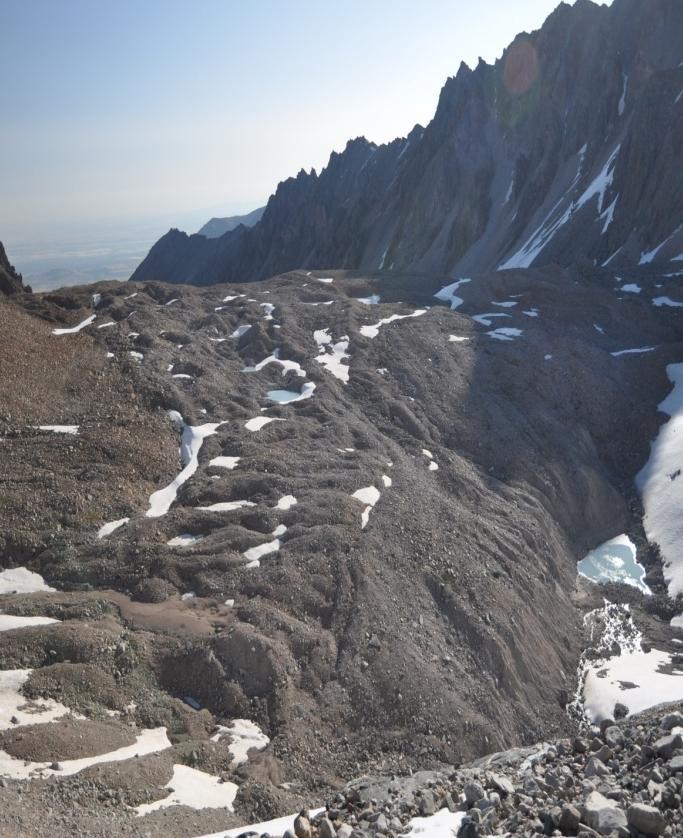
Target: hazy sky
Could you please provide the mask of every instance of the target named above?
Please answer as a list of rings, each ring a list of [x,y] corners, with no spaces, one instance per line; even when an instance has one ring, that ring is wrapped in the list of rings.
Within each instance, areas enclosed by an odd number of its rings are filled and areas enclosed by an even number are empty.
[[[552,0],[213,0],[0,0],[0,190],[0,228],[18,239],[96,221],[144,218],[203,208],[238,212],[263,204],[278,182],[302,168],[323,167],[332,149],[342,150],[348,138],[362,134],[378,143],[406,134],[416,122],[426,123],[433,114],[441,86],[463,60],[474,66],[479,55],[491,62],[518,31],[536,29],[557,3]]]

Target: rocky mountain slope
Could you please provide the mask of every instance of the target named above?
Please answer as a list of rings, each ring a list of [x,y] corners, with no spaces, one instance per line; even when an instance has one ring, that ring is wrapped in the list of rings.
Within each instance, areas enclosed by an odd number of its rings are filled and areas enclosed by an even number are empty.
[[[21,275],[17,273],[13,266],[11,265],[1,242],[0,243],[0,295],[12,295],[29,289],[24,288]]]
[[[110,283],[0,302],[3,474],[0,528],[0,791],[0,833],[34,835],[38,812],[51,811],[51,834],[196,836],[281,815],[325,798],[353,777],[459,764],[496,749],[563,736],[601,715],[585,690],[603,686],[607,715],[621,702],[631,714],[659,699],[650,692],[679,690],[681,626],[670,622],[683,608],[667,595],[660,553],[644,539],[641,504],[633,483],[664,418],[656,408],[672,387],[665,368],[680,359],[683,328],[676,306],[680,280],[647,265],[618,278],[609,270],[526,269],[487,273],[456,286],[440,276],[296,271],[264,282],[208,288]],[[576,560],[619,531],[630,534],[652,595],[615,583],[604,591],[576,577]],[[641,669],[610,676],[615,648]],[[602,613],[603,594],[631,610]]]
[[[379,147],[361,137],[350,142],[341,154],[333,153],[321,174],[301,172],[278,186],[258,224],[208,240],[173,230],[158,241],[132,278],[196,284],[262,279],[295,268],[387,269],[443,273],[457,277],[488,270],[554,263],[567,266],[579,260],[619,267],[655,262],[664,265],[683,256],[683,220],[680,198],[683,186],[683,5],[677,0],[615,0],[610,7],[580,0],[571,6],[562,2],[537,32],[519,35],[493,66],[481,61],[473,71],[464,65],[443,87],[434,119],[424,128],[416,126],[409,136]]]
[[[244,215],[240,215],[228,217],[214,217],[201,227],[197,234],[210,238],[217,238],[225,233],[233,230],[241,224],[248,228],[257,223],[262,217],[265,207],[260,207]]]

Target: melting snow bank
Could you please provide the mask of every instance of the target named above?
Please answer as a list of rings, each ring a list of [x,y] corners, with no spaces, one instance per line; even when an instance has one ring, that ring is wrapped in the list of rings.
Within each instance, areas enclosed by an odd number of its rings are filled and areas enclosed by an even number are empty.
[[[595,724],[606,718],[615,718],[615,704],[620,703],[627,707],[629,716],[664,702],[683,700],[683,671],[674,671],[672,664],[672,655],[653,649],[647,653],[641,648],[642,635],[633,622],[628,605],[617,605],[606,601],[603,608],[593,610],[584,616],[584,622],[590,633],[589,645],[579,663],[577,691],[569,707],[570,712]],[[612,654],[615,647],[619,648],[619,655]]]
[[[501,327],[494,330],[487,331],[487,333],[491,338],[504,341],[511,341],[523,334],[523,330],[512,327]]]
[[[285,816],[265,822],[255,824],[247,825],[197,837],[198,838],[239,838],[242,834],[247,834],[278,836],[284,835],[288,830],[293,833],[294,823],[298,813]],[[323,813],[325,809],[321,808],[310,811],[308,816],[312,819]]]
[[[0,671],[0,731],[11,729],[23,725],[32,725],[52,722],[71,712],[68,707],[51,699],[29,699],[23,695],[21,691],[32,671],[30,668],[23,670],[10,670]],[[0,767],[2,764],[3,755],[0,751]]]
[[[0,572],[0,594],[27,593],[42,592],[54,592],[56,589],[49,586],[45,583],[43,577],[36,573],[30,571],[23,567],[13,568]]]
[[[280,537],[286,532],[287,527],[281,524],[276,527],[272,534],[275,537],[272,541],[255,546],[246,550],[243,555],[247,562],[246,567],[252,569],[260,567],[260,559],[275,552],[279,551],[282,544]]]
[[[314,338],[320,354],[314,360],[323,366],[333,375],[346,384],[349,379],[349,366],[343,362],[350,357],[348,353],[349,339],[346,335],[340,338],[338,342],[333,342],[329,329],[314,331]]]
[[[394,314],[388,317],[382,319],[373,325],[365,325],[360,327],[360,334],[367,338],[374,339],[379,334],[379,330],[382,326],[396,321],[420,316],[426,313],[428,309],[416,309],[413,313],[405,315]]]
[[[28,779],[39,777],[57,776],[62,777],[75,774],[93,765],[105,763],[122,761],[152,753],[156,753],[172,746],[167,736],[165,727],[158,728],[142,730],[133,745],[123,747],[113,751],[90,757],[70,760],[60,761],[57,768],[52,768],[55,762],[31,762],[15,758],[0,749],[0,776],[8,777],[14,779]]]
[[[280,349],[275,349],[272,354],[253,366],[247,366],[242,369],[242,373],[258,372],[272,362],[281,366],[283,376],[292,370],[298,377],[306,377],[306,371],[302,368],[300,364],[294,361],[280,359]]]
[[[211,741],[217,742],[225,736],[229,736],[232,740],[229,746],[229,750],[233,757],[233,768],[247,762],[249,750],[262,750],[269,744],[270,740],[253,721],[242,719],[236,719],[228,726],[218,725],[218,732],[211,737]]]
[[[259,416],[247,421],[245,424],[245,428],[251,432],[256,432],[258,431],[268,424],[275,421],[287,421],[280,418]]]
[[[680,513],[683,507],[683,422],[683,363],[667,365],[666,374],[674,386],[671,392],[657,407],[671,418],[661,428],[651,447],[650,456],[646,464],[636,477],[636,484],[642,496],[644,508],[644,528],[649,541],[659,543],[663,561],[663,572],[670,596],[674,597],[683,592],[683,518]]]
[[[361,528],[364,529],[369,521],[369,516],[370,512],[380,498],[380,492],[375,486],[369,486],[355,491],[352,495],[353,498],[358,500],[366,505],[361,515]]]
[[[8,615],[0,613],[0,632],[56,623],[61,621],[52,618],[37,616],[20,616]]]
[[[218,456],[210,460],[209,466],[224,468],[231,470],[237,466],[241,458],[238,456]]]
[[[79,435],[79,425],[41,425],[32,427],[42,431],[73,435]]]
[[[226,808],[232,812],[235,798],[239,787],[231,782],[224,782],[218,777],[200,771],[181,764],[175,764],[173,768],[173,774],[170,781],[163,787],[171,790],[166,797],[150,803],[142,804],[136,807],[136,815],[143,816],[154,811],[176,805],[184,805],[195,809],[214,808]]]
[[[621,582],[638,588],[645,594],[649,596],[652,592],[644,581],[645,575],[645,568],[636,561],[636,546],[627,535],[623,534],[604,543],[588,553],[577,565],[578,571],[582,576],[596,583]]]
[[[159,517],[165,515],[175,500],[179,489],[198,469],[198,455],[205,438],[216,433],[217,428],[221,426],[224,422],[210,423],[199,426],[190,426],[185,424],[183,419],[177,411],[169,411],[169,417],[181,427],[181,445],[180,452],[183,469],[169,485],[153,493],[150,497],[150,507],[146,514],[147,517]]]
[[[125,517],[105,524],[98,530],[97,538],[100,539],[106,537],[130,521],[130,517]]]
[[[76,326],[69,328],[58,328],[52,329],[52,333],[56,335],[73,334],[80,332],[84,328],[91,324],[96,319],[96,315],[93,314],[84,320]]]
[[[415,817],[408,822],[409,832],[403,833],[403,838],[410,836],[423,836],[423,838],[456,838],[463,819],[467,816],[465,812],[452,812],[447,808],[443,808],[433,815],[425,817]]]
[[[628,349],[613,352],[609,353],[614,357],[617,357],[630,354],[641,354],[651,352],[657,348],[653,346],[648,347],[643,347]]]
[[[471,279],[467,278],[463,278],[440,289],[434,296],[437,299],[450,303],[451,310],[457,309],[464,301],[461,297],[457,296],[455,292],[459,289],[460,286],[471,282]]]

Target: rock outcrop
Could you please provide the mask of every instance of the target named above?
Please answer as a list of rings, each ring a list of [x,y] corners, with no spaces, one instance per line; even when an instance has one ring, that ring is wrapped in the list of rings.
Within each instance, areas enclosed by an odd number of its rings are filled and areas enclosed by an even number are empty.
[[[24,287],[21,276],[10,263],[1,241],[0,243],[0,295],[12,295],[26,290],[30,291],[30,288]]]

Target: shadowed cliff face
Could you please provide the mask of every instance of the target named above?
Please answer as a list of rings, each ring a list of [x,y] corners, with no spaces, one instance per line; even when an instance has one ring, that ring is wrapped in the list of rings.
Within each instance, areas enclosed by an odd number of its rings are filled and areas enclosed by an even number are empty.
[[[132,277],[136,280],[152,279],[200,284],[261,279],[289,269],[337,267],[429,271],[461,276],[484,270],[586,260],[615,267],[651,260],[665,262],[683,253],[683,218],[679,196],[683,188],[683,95],[683,6],[675,0],[616,0],[610,8],[580,0],[572,7],[562,3],[537,32],[519,35],[495,65],[480,64],[472,71],[464,65],[444,85],[434,118],[426,128],[417,125],[408,137],[379,147],[361,137],[350,142],[341,154],[333,153],[321,174],[302,172],[279,185],[260,221],[251,229],[240,228],[211,241],[172,230],[157,243]]]
[[[9,261],[1,241],[0,243],[0,294],[9,295],[31,289],[25,289],[22,282],[22,277],[16,271]]]

